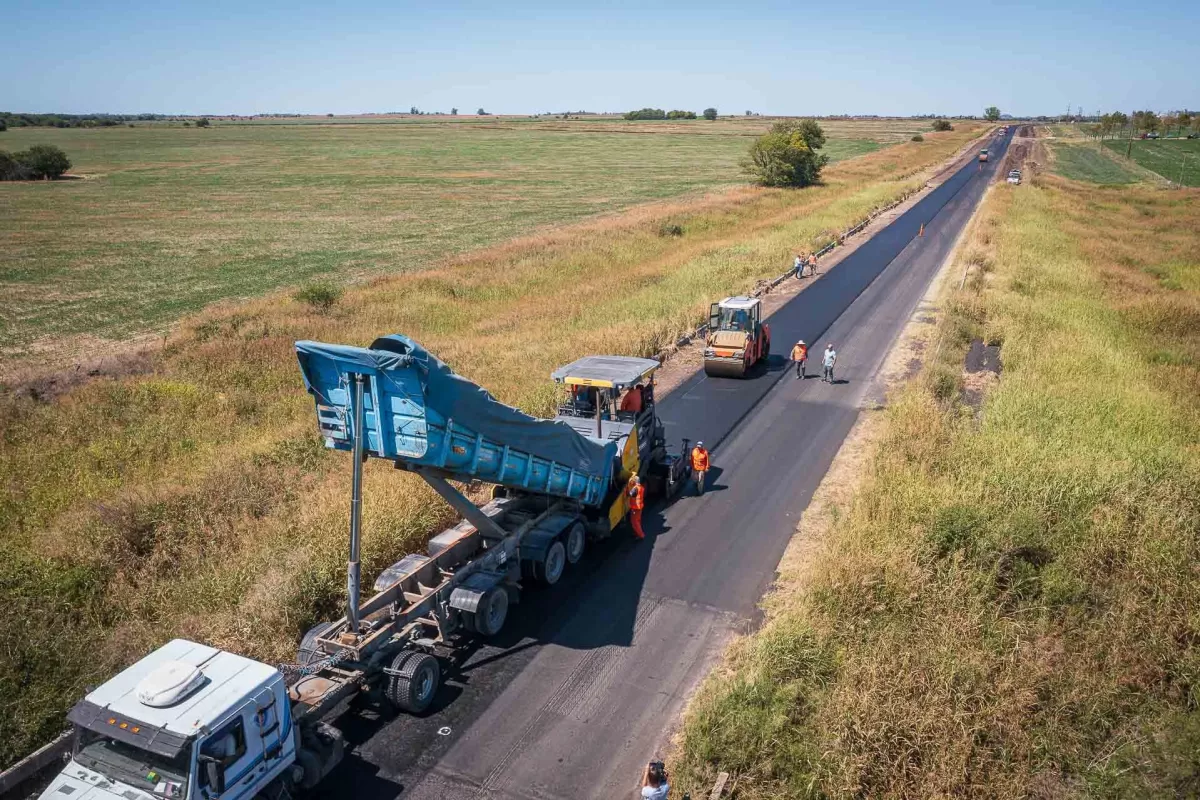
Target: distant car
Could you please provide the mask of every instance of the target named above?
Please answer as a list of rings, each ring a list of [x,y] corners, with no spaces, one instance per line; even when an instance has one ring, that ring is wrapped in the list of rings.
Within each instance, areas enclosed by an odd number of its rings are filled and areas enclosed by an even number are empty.
[[[1007,183],[1017,185],[1021,184],[1021,172],[1018,170],[1013,170],[1008,173],[1007,179]]]
[[[1186,138],[1189,139],[1195,139],[1200,138],[1200,133],[1189,133]]]
[[[1159,132],[1153,131],[1147,134],[1146,138],[1153,139],[1159,139]]]
[[[987,149],[982,149],[979,154],[978,158],[980,162],[987,162],[989,158],[989,154]]]

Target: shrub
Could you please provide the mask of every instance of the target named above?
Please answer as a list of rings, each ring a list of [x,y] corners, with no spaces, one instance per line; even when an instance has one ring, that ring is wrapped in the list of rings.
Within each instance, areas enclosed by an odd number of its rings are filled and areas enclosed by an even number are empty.
[[[952,124],[948,121],[943,119],[934,120],[933,127],[933,131],[942,132],[951,131],[954,129]]]
[[[0,119],[0,132],[6,131],[7,129],[7,124],[4,119]]]
[[[703,117],[707,120],[712,121],[717,119],[718,113],[716,108],[711,107],[707,108],[703,111]]]
[[[196,127],[205,128],[210,127],[210,120],[207,118],[201,118],[195,123]]]
[[[924,142],[924,137],[920,134],[916,134],[911,137],[911,141],[916,142]]]
[[[0,181],[12,181],[29,179],[31,176],[26,166],[15,156],[5,151],[0,151]]]
[[[297,290],[293,296],[295,300],[305,303],[317,311],[325,312],[331,309],[343,295],[345,289],[329,281],[321,281],[304,286]]]
[[[684,227],[678,223],[672,222],[664,222],[659,226],[658,235],[662,237],[681,237],[684,233]]]
[[[783,187],[803,187],[818,183],[821,169],[829,162],[828,157],[817,152],[825,144],[825,135],[819,124],[812,120],[789,120],[774,124],[770,131],[757,139],[751,146],[748,157],[742,164],[743,170],[756,182],[764,186]]]
[[[667,113],[667,119],[697,119],[695,112],[679,110],[673,110]]]

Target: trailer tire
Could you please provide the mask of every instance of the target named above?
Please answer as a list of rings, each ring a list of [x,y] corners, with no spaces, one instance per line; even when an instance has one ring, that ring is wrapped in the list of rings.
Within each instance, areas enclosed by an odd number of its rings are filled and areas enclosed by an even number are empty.
[[[575,522],[567,530],[563,537],[565,548],[565,555],[567,563],[571,565],[577,564],[582,559],[587,543],[587,532],[585,526],[580,522]]]
[[[499,633],[505,623],[509,604],[509,593],[503,585],[498,585],[487,591],[480,600],[476,612],[463,612],[464,624],[471,632],[484,636],[492,636]]]
[[[297,784],[301,790],[310,790],[318,784],[322,777],[320,757],[310,749],[302,747],[296,750],[295,761],[296,765],[300,767],[301,775]]]
[[[542,583],[548,586],[552,586],[558,582],[562,575],[566,564],[566,549],[561,539],[555,539],[548,547],[543,559],[534,562],[534,570],[536,578]]]
[[[437,658],[427,653],[411,650],[401,652],[392,662],[392,668],[397,674],[390,674],[385,692],[388,699],[398,710],[413,714],[420,714],[429,708],[436,694],[440,681],[440,666]]]
[[[324,622],[312,627],[305,633],[300,642],[297,653],[297,663],[304,666],[325,656],[316,645],[316,639],[323,635],[332,627],[332,623]]]

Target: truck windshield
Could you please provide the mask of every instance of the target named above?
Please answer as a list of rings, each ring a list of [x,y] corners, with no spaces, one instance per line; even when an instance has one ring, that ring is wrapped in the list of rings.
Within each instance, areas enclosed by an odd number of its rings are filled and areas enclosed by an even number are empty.
[[[182,798],[187,796],[187,782],[190,758],[186,751],[173,758],[164,757],[86,729],[79,729],[73,758],[82,765],[99,773],[111,780],[129,784],[145,792],[167,798]]]

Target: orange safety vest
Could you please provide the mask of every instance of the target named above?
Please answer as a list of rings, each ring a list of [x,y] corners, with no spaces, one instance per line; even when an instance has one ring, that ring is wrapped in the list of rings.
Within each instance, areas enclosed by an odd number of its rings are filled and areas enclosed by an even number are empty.
[[[707,471],[709,468],[709,455],[707,450],[698,447],[693,449],[692,454],[692,465],[694,470],[699,471]]]
[[[639,483],[637,484],[631,484],[628,490],[629,502],[629,508],[633,511],[640,511],[644,509],[644,498],[645,490],[644,486]]]
[[[808,349],[806,345],[801,345],[797,344],[793,349],[792,356],[794,361],[806,361]]]

